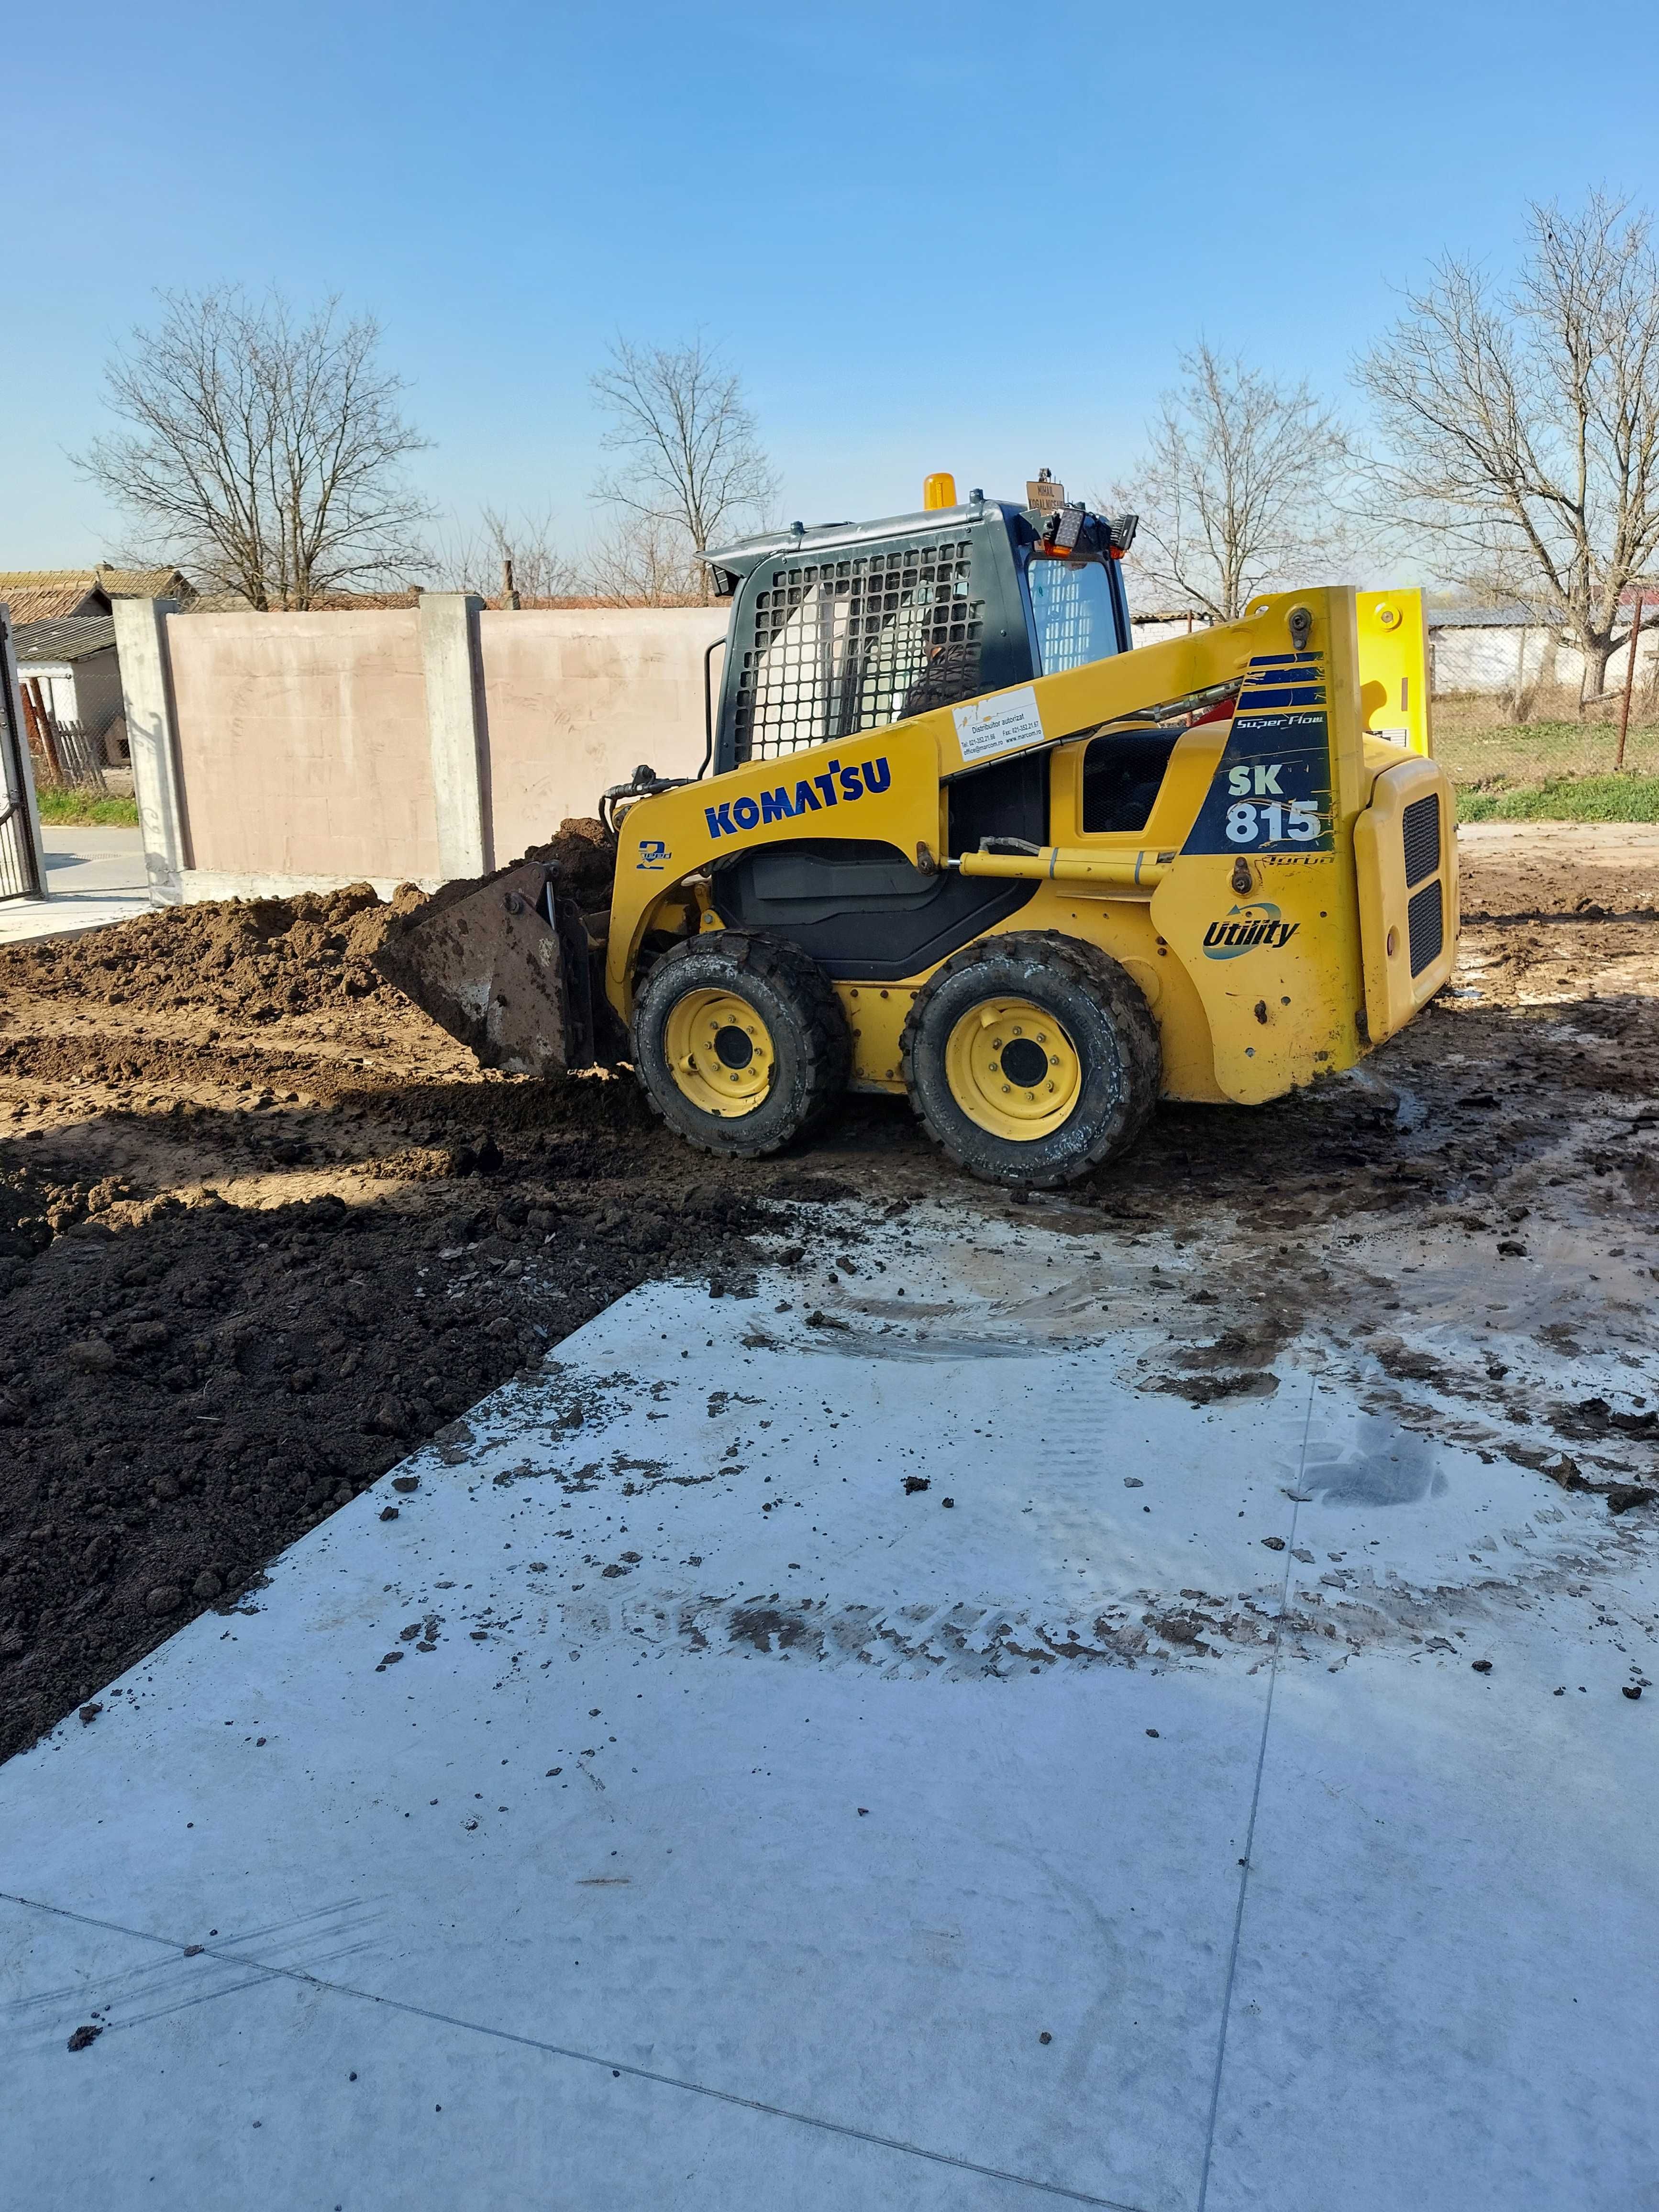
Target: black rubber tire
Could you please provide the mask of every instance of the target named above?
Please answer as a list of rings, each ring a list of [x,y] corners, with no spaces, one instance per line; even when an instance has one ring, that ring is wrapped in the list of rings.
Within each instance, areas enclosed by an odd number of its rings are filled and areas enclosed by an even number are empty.
[[[1134,1141],[1154,1109],[1161,1087],[1161,1046],[1158,1029],[1144,994],[1123,967],[1100,949],[1054,932],[1024,932],[984,938],[944,962],[915,1000],[902,1036],[902,1072],[914,1110],[929,1135],[958,1164],[981,1179],[1014,1188],[1050,1188],[1074,1181],[1123,1152]],[[989,997],[1027,999],[1053,1012],[1072,1038],[1083,1071],[1078,1103],[1066,1121],[1045,1136],[1023,1140],[1002,1137],[980,1126],[956,1101],[946,1072],[945,1048],[956,1024],[974,1005]]]
[[[652,1106],[669,1127],[699,1149],[726,1157],[757,1157],[777,1152],[823,1116],[845,1092],[851,1069],[851,1041],[844,1011],[823,968],[793,944],[757,933],[727,929],[701,935],[668,951],[650,969],[636,999],[630,1033],[635,1071]],[[678,1088],[669,1066],[664,1038],[672,1009],[688,993],[711,989],[730,993],[754,1006],[772,1034],[776,1070],[768,1097],[751,1112],[729,1120],[702,1110]]]

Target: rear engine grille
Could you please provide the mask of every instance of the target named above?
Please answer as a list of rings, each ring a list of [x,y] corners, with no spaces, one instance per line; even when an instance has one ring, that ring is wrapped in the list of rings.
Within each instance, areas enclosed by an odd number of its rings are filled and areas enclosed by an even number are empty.
[[[1441,815],[1439,793],[1434,793],[1406,806],[1402,815],[1403,855],[1407,885],[1412,889],[1439,869],[1441,855]]]
[[[1411,973],[1415,978],[1439,956],[1443,944],[1443,914],[1442,885],[1437,879],[1416,892],[1408,901],[1407,914]],[[1416,802],[1419,805],[1437,804],[1437,800]]]

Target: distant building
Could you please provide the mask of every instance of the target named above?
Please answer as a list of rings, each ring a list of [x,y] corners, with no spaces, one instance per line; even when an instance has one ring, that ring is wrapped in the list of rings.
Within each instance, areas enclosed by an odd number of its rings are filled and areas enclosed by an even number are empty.
[[[1430,647],[1431,689],[1433,695],[1484,694],[1520,699],[1538,690],[1576,694],[1583,678],[1585,662],[1559,610],[1518,601],[1488,606],[1430,606],[1425,617]],[[1644,624],[1637,651],[1635,678],[1639,684],[1650,684],[1659,673],[1659,604],[1650,586],[1644,596]],[[1622,643],[1607,665],[1605,680],[1609,693],[1623,688],[1628,659],[1628,649]],[[1626,615],[1635,609],[1635,591],[1625,599]]]
[[[1133,610],[1131,615],[1133,641],[1136,647],[1146,646],[1211,628],[1214,618],[1206,611],[1191,607],[1170,610]]]
[[[191,582],[176,568],[123,568],[101,562],[94,568],[71,570],[30,570],[0,572],[0,603],[9,606],[14,629],[40,621],[109,616],[116,598],[174,597],[188,608],[198,596]]]
[[[41,702],[58,725],[79,725],[100,744],[106,758],[125,757],[122,690],[112,619],[106,614],[33,621],[13,630],[18,680],[22,684],[39,684]],[[106,741],[113,730],[117,741],[112,749]]]

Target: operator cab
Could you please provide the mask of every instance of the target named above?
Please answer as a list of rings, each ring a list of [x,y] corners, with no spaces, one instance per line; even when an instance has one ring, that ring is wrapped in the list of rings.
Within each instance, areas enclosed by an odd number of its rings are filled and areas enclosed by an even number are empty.
[[[1134,532],[1134,519],[1107,520],[1072,503],[1046,471],[1030,484],[1024,507],[973,495],[959,504],[949,477],[929,477],[922,512],[865,524],[832,524],[756,537],[707,555],[720,593],[734,600],[718,718],[711,711],[710,751],[718,775],[1115,655],[1132,645],[1121,562]],[[921,871],[895,847],[859,840],[810,838],[733,855],[714,866],[714,902],[724,920],[788,938],[835,977],[883,981],[917,973],[1030,902],[1033,884]],[[984,836],[1048,843],[1051,770],[1047,753],[1026,753],[957,775],[946,786],[949,855],[977,851]],[[1117,816],[1134,802],[1152,769],[1139,756],[1107,773]],[[1091,767],[1087,790],[1105,787]]]
[[[977,490],[959,505],[949,477],[930,477],[923,511],[865,524],[831,524],[751,538],[706,555],[719,594],[734,600],[712,759],[717,775],[1069,669],[1129,649],[1132,641],[1120,562],[1133,536],[1134,518],[1107,519],[1066,500],[1046,470],[1029,485],[1026,506],[988,500]]]

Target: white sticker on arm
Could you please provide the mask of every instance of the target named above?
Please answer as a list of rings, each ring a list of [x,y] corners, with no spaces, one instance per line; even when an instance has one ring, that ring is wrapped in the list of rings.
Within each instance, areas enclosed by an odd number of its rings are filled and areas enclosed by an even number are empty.
[[[1027,685],[957,705],[952,710],[963,760],[970,761],[1047,742],[1033,687]]]

